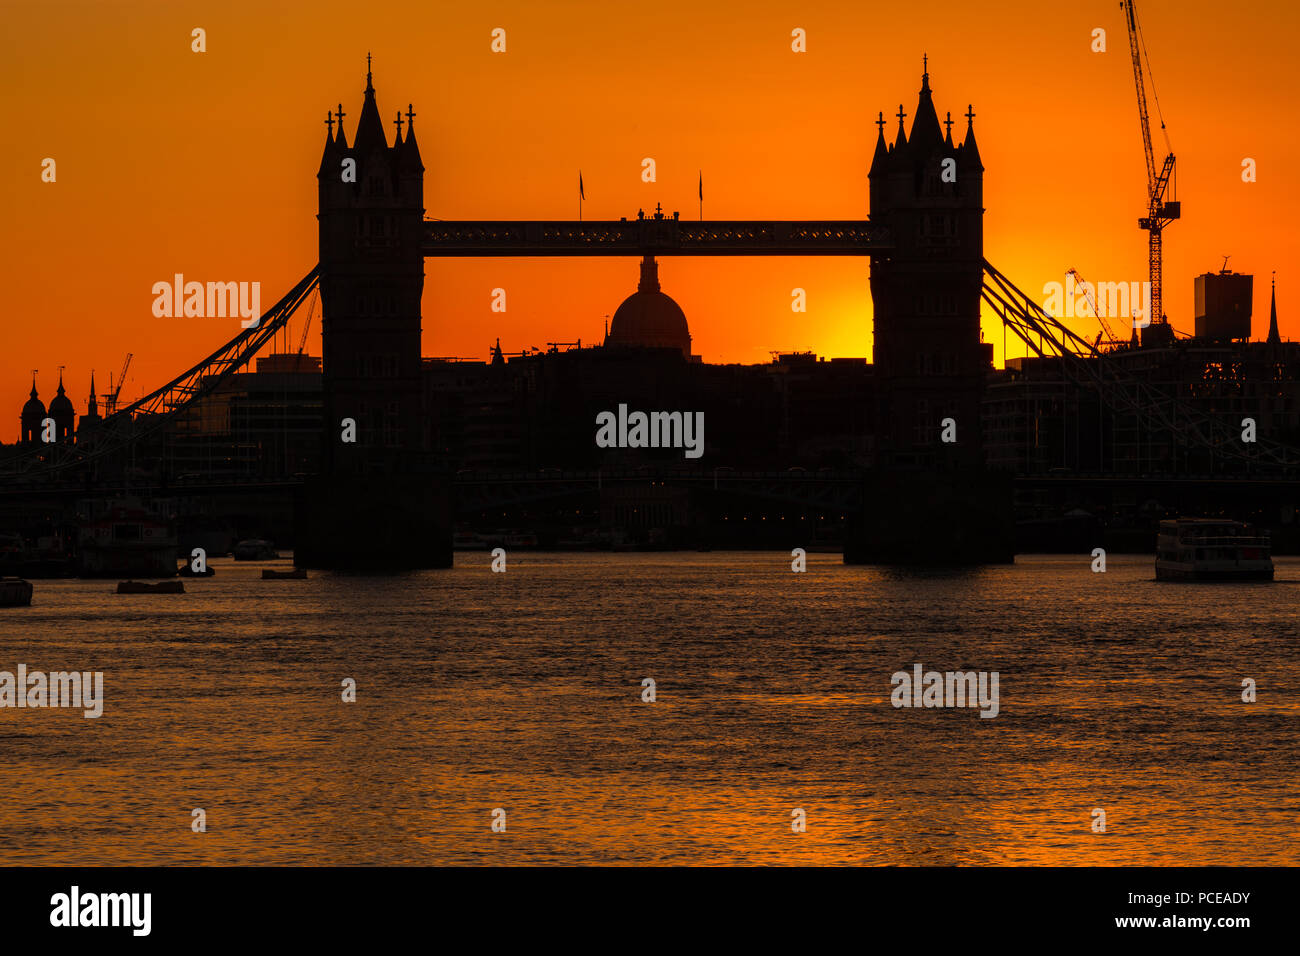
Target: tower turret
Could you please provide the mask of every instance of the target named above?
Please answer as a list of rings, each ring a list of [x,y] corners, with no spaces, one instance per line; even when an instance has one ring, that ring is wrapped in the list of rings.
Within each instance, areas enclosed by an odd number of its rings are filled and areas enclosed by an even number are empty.
[[[62,379],[61,369],[56,395],[49,405],[48,416],[54,419],[56,440],[63,440],[71,436],[74,430],[76,414],[74,406],[66,394]]]
[[[39,398],[35,380],[35,372],[33,377],[29,400],[23,406],[20,418],[21,425],[20,438],[20,443],[28,446],[40,444],[43,422],[46,417],[46,408]]]
[[[915,113],[913,127],[908,142],[914,160],[921,161],[943,145],[943,138],[932,97],[928,69],[923,74],[917,109]]]
[[[974,141],[972,109],[965,143],[956,148],[940,129],[926,62],[910,137],[904,133],[900,106],[900,127],[894,148],[882,159],[879,142],[871,173],[871,220],[889,228],[895,248],[871,256],[871,286],[874,305],[875,363],[879,383],[878,433],[883,464],[952,467],[977,466],[982,463],[980,399],[986,362],[980,340],[980,302],[983,273],[982,230],[982,167]],[[953,419],[956,442],[943,441],[945,419]]]
[[[374,150],[385,150],[389,148],[376,100],[376,94],[370,69],[370,57],[368,53],[368,68],[366,86],[363,95],[363,104],[358,123],[353,149],[355,153],[362,154]]]
[[[412,125],[391,147],[386,141],[368,56],[366,84],[354,142],[348,146],[339,105],[339,134],[327,145],[318,178],[323,351],[324,431],[323,463],[327,472],[345,474],[390,474],[413,471],[428,447],[421,385],[421,299],[423,284],[423,171]],[[355,442],[341,442],[343,419],[355,421]]]

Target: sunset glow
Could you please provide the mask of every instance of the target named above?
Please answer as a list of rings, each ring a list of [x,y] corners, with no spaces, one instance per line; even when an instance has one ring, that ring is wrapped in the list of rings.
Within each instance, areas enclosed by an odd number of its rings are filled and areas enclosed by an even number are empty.
[[[0,438],[12,441],[34,367],[43,399],[53,395],[59,367],[80,413],[93,369],[101,396],[129,351],[135,355],[123,399],[133,399],[168,380],[239,331],[237,319],[155,319],[150,288],[178,272],[201,280],[261,282],[265,308],[317,262],[316,179],[327,110],[342,102],[353,135],[369,51],[385,123],[412,103],[424,162],[426,215],[446,219],[576,219],[581,169],[589,219],[617,219],[657,205],[695,219],[702,173],[705,218],[864,219],[876,114],[915,110],[923,54],[927,52],[937,108],[960,119],[972,103],[985,172],[985,255],[1032,294],[1073,266],[1093,282],[1145,279],[1146,237],[1137,227],[1146,189],[1132,74],[1119,6],[1111,1],[1061,6],[1018,0],[994,5],[938,4],[930,12],[840,4],[749,3],[742,16],[675,0],[628,8],[589,3],[391,4],[380,10],[327,0],[307,7],[127,1],[111,3],[6,2],[5,59],[11,75],[0,96],[10,144],[0,155],[8,342],[0,355]],[[1141,13],[1160,106],[1178,162],[1183,216],[1165,239],[1166,310],[1174,327],[1191,331],[1192,277],[1222,265],[1255,275],[1254,338],[1266,331],[1270,273],[1277,270],[1281,335],[1300,336],[1300,316],[1290,307],[1300,210],[1289,172],[1300,160],[1287,109],[1296,92],[1288,50],[1298,14],[1280,1],[1243,7],[1150,0]],[[662,285],[686,310],[696,351],[708,362],[762,363],[774,349],[870,356],[872,312],[866,259],[673,259],[661,263]],[[637,260],[430,260],[423,302],[425,356],[485,357],[498,335],[506,352],[557,342],[598,342],[606,318],[636,286]],[[807,289],[808,313],[791,314],[790,289]],[[987,315],[984,330],[1002,363],[1002,332]],[[509,290],[507,313],[488,309],[496,286]],[[1091,53],[1091,32],[1106,28],[1108,52]],[[657,183],[641,182],[642,158],[656,159]],[[790,33],[807,31],[808,53],[791,53]],[[191,52],[192,28],[207,30],[207,52]],[[491,52],[490,32],[507,30],[507,53]],[[1242,160],[1258,163],[1258,183],[1242,183]],[[41,182],[45,157],[57,161],[57,182]],[[1096,322],[1081,318],[1076,327],[1091,339]],[[319,355],[319,323],[307,347]]]

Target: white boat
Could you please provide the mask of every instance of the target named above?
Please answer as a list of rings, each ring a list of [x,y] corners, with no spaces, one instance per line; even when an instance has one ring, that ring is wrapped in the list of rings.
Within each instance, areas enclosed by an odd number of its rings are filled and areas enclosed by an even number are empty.
[[[1157,542],[1156,571],[1157,580],[1196,581],[1272,581],[1275,575],[1268,534],[1259,534],[1249,525],[1233,520],[1180,518],[1161,520]]]
[[[91,499],[81,503],[78,549],[80,575],[84,577],[120,576],[151,577],[174,577],[177,572],[177,540],[167,502],[125,497],[110,499]]]

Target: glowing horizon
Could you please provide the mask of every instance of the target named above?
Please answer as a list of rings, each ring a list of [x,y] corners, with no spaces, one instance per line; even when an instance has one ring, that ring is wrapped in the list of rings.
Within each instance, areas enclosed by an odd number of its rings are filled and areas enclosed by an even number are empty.
[[[360,12],[334,0],[273,14],[253,3],[225,8],[128,0],[118,3],[13,4],[7,51],[14,70],[0,102],[19,147],[0,156],[10,227],[2,237],[10,313],[0,367],[0,440],[13,441],[34,368],[42,401],[52,398],[61,364],[68,393],[81,415],[93,370],[101,398],[128,351],[135,355],[122,403],[159,386],[240,331],[237,319],[154,318],[152,286],[179,273],[201,281],[258,281],[265,309],[316,262],[316,182],[326,111],[342,101],[349,140],[355,133],[369,49],[384,122],[413,104],[424,163],[426,216],[447,219],[573,219],[582,170],[586,219],[632,218],[657,204],[694,220],[702,170],[705,219],[863,219],[868,213],[867,175],[881,111],[891,140],[901,102],[910,132],[925,53],[937,108],[961,124],[971,103],[985,171],[985,254],[1031,296],[1075,266],[1092,283],[1146,279],[1145,174],[1127,39],[1117,3],[1063,11],[1020,0],[987,11],[946,3],[922,19],[909,10],[867,11],[845,3],[807,9],[761,0],[737,22],[724,10],[673,0],[650,10],[605,10],[585,3],[499,4],[486,14],[406,3]],[[1279,318],[1283,337],[1300,338],[1300,321],[1285,307],[1300,204],[1284,178],[1299,149],[1282,124],[1296,84],[1287,72],[1287,29],[1298,15],[1280,2],[1228,14],[1214,4],[1143,1],[1139,7],[1160,103],[1177,156],[1184,218],[1165,232],[1165,304],[1172,325],[1190,332],[1193,276],[1221,267],[1255,274],[1254,339],[1267,332],[1270,272],[1281,272]],[[688,315],[695,352],[709,362],[765,362],[771,350],[871,356],[871,306],[867,261],[854,258],[742,259],[661,257],[660,282]],[[612,259],[426,260],[424,355],[485,358],[498,336],[507,352],[555,342],[599,342],[605,318],[636,288],[638,262]],[[1002,330],[986,315],[983,330],[1002,364]],[[808,313],[789,311],[794,287],[807,289]],[[508,289],[508,312],[489,310],[495,287]],[[641,159],[656,159],[657,183],[641,182]],[[1245,157],[1258,162],[1258,183],[1240,180]],[[1070,325],[1091,340],[1101,327],[1082,317]],[[192,28],[206,29],[206,52],[191,52]],[[57,160],[57,182],[40,181],[45,157]],[[1107,53],[1090,51],[1096,27],[1107,30]],[[795,27],[807,31],[807,53],[790,50]],[[490,50],[495,27],[507,30],[506,53]],[[306,347],[319,356],[319,317]],[[1152,101],[1157,154],[1165,151]],[[296,351],[300,317],[286,339]]]

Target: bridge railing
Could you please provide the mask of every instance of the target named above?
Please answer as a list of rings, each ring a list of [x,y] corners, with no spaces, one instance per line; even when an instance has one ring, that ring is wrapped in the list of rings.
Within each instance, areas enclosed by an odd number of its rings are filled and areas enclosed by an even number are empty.
[[[731,221],[695,221],[650,217],[642,219],[610,221],[424,221],[423,255],[438,257],[471,256],[508,256],[693,255],[866,255],[892,247],[892,237],[887,227],[864,220],[792,221],[741,220]]]

